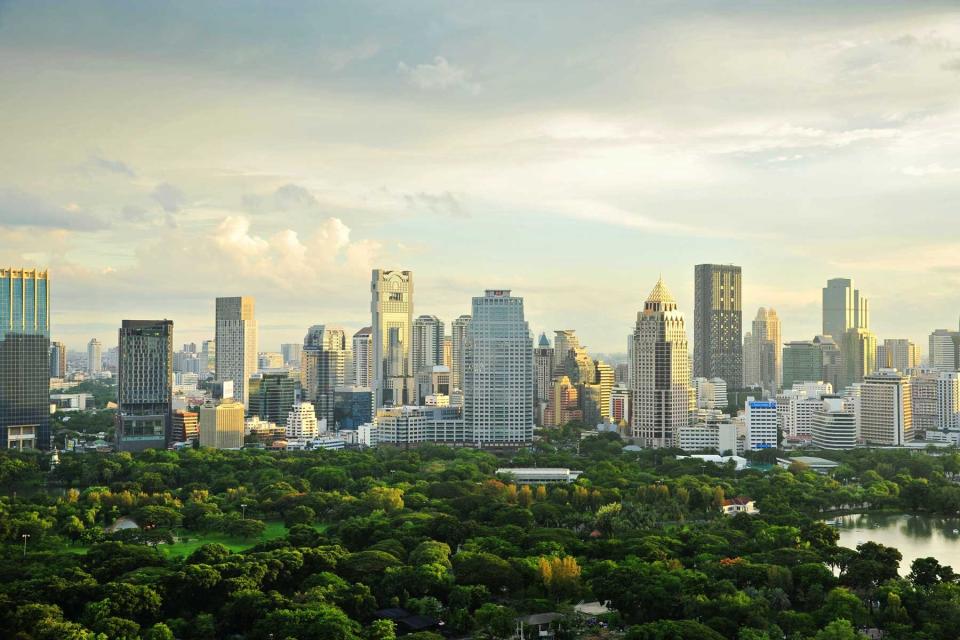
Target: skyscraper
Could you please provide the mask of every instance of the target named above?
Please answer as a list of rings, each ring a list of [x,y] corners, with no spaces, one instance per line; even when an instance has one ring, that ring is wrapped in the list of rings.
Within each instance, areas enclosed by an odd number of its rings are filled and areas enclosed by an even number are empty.
[[[860,294],[860,291],[854,288],[852,280],[847,278],[835,278],[827,281],[827,286],[822,289],[822,323],[823,335],[829,335],[839,344],[843,337],[849,329],[856,328],[869,329],[869,311],[868,300]]]
[[[554,351],[544,332],[539,339],[538,345],[534,351],[536,383],[536,398],[538,403],[544,403],[549,401],[553,388]]]
[[[329,426],[334,424],[335,389],[346,384],[347,364],[347,344],[345,331],[341,328],[322,325],[313,325],[308,331],[301,354],[301,380],[303,399],[311,403],[317,414],[317,419],[326,419]]]
[[[302,345],[298,343],[283,343],[281,346],[281,352],[284,365],[294,368],[299,368]]]
[[[563,330],[555,330],[554,345],[554,369],[553,374],[555,377],[567,374],[567,359],[570,351],[580,347],[579,339],[572,328]]]
[[[354,362],[354,378],[352,382],[353,386],[368,388],[372,387],[373,377],[373,363],[372,332],[371,327],[364,327],[355,333],[352,338]]]
[[[97,338],[93,338],[88,342],[87,351],[87,373],[91,376],[96,376],[102,371],[102,344]]]
[[[435,316],[429,315],[422,315],[414,319],[412,333],[412,358],[413,366],[412,373],[415,375],[426,369],[443,364],[443,347],[444,323]]]
[[[862,382],[866,376],[876,371],[877,338],[869,329],[859,328],[851,328],[844,335],[842,343],[842,359],[844,371],[841,388],[845,388],[855,383]]]
[[[220,449],[242,449],[244,439],[245,415],[244,405],[237,400],[228,398],[217,403],[209,401],[199,408],[199,446]]]
[[[51,342],[50,355],[50,376],[54,378],[65,378],[67,361],[66,348],[65,344],[61,342],[55,341]]]
[[[481,446],[491,444],[519,444],[531,441],[533,433],[534,368],[532,335],[524,318],[523,299],[511,295],[509,290],[486,290],[484,297],[474,297],[472,303],[472,316],[465,344],[464,363],[464,419],[466,427],[473,430],[474,443]]]
[[[451,332],[452,344],[451,382],[454,389],[463,390],[463,370],[464,348],[467,333],[471,319],[470,314],[465,314],[460,316],[452,322]]]
[[[255,306],[254,297],[217,297],[216,302],[216,379],[233,381],[234,397],[246,407],[248,403],[248,380],[257,369],[257,324],[254,316]]]
[[[371,306],[375,400],[377,407],[387,404],[398,406],[413,400],[413,383],[412,338],[414,281],[412,272],[375,269],[372,273],[371,291],[372,295]]]
[[[929,366],[939,371],[950,372],[960,370],[960,332],[943,329],[937,329],[929,335]]]
[[[741,266],[702,264],[695,267],[694,351],[693,366],[695,376],[708,378],[717,377],[723,378],[731,390],[741,387],[743,382],[741,281]]]
[[[265,372],[256,374],[249,380],[249,414],[279,425],[286,423],[286,418],[294,403],[296,390],[296,381],[287,370],[278,372]]]
[[[882,346],[878,347],[877,368],[893,368],[902,373],[906,373],[910,370],[920,366],[920,359],[918,350],[915,344],[907,339],[885,339]]]
[[[117,448],[121,451],[139,451],[149,448],[165,448],[171,429],[173,360],[173,322],[169,320],[124,320],[119,331],[118,397],[119,403],[117,418]]]
[[[783,370],[782,388],[791,389],[796,382],[815,382],[823,380],[823,354],[820,346],[813,341],[791,341],[783,346],[782,352]]]
[[[49,394],[50,370],[49,278],[46,270],[15,268],[0,268],[0,446],[8,448],[50,448],[50,405]]]
[[[632,376],[634,405],[631,411],[632,434],[645,447],[672,447],[677,429],[687,424],[690,410],[690,362],[683,314],[678,311],[676,301],[660,278],[647,298],[642,311],[638,313],[634,334],[632,353]]]
[[[782,352],[780,347],[781,333],[781,325],[775,310],[761,307],[752,323],[752,331],[747,333],[744,338],[743,354],[744,362],[744,386],[759,386],[771,396],[775,395],[781,384],[781,364]]]
[[[891,369],[883,369],[877,372],[866,376],[861,386],[859,435],[867,444],[900,446],[914,440],[912,417],[912,398],[910,378]]]

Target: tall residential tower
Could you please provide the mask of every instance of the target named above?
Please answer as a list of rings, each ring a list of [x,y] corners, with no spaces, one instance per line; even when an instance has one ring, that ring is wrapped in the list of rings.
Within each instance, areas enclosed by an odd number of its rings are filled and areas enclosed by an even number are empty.
[[[693,367],[695,376],[708,378],[719,377],[725,380],[729,389],[741,388],[743,381],[741,278],[741,267],[733,265],[699,264],[695,268],[694,350]]]
[[[413,383],[412,340],[414,283],[412,272],[377,269],[372,271],[371,291],[372,297],[371,306],[375,401],[377,407],[387,404],[399,406],[413,401],[414,392]]]
[[[254,317],[255,305],[253,297],[220,297],[216,299],[216,379],[233,381],[234,397],[246,407],[248,403],[248,380],[257,369],[258,365],[257,352],[257,325]]]

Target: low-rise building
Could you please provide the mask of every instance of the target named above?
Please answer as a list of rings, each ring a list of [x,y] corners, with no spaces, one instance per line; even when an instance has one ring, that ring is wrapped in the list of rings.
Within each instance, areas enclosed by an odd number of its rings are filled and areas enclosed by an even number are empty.
[[[741,513],[745,513],[749,515],[754,515],[759,514],[759,510],[756,506],[755,501],[749,498],[743,497],[737,497],[735,498],[722,500],[721,511],[724,515],[735,515]]]
[[[583,472],[578,470],[572,470],[568,468],[497,468],[497,475],[509,477],[518,484],[558,484],[575,482]]]

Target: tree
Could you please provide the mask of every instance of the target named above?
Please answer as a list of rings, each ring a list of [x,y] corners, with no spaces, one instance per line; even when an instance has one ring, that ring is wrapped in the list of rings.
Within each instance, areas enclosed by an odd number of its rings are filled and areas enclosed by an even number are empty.
[[[626,635],[626,640],[723,640],[723,636],[707,626],[693,620],[661,620],[630,627]]]
[[[574,597],[579,589],[579,585],[581,570],[575,558],[571,556],[555,557],[541,557],[538,562],[538,571],[539,577],[547,591],[558,600]]]
[[[370,623],[365,635],[367,640],[396,640],[395,624],[392,620],[384,619],[377,619]]]
[[[849,620],[843,619],[838,619],[829,623],[814,636],[814,640],[856,640],[866,637],[861,634],[857,633]]]
[[[364,501],[367,506],[373,510],[382,510],[388,513],[393,513],[404,509],[403,491],[397,488],[383,487],[373,487],[364,494]]]
[[[517,615],[516,611],[507,607],[491,603],[487,603],[480,607],[474,614],[474,631],[477,636],[484,639],[497,640],[508,638],[512,636],[515,629]]]

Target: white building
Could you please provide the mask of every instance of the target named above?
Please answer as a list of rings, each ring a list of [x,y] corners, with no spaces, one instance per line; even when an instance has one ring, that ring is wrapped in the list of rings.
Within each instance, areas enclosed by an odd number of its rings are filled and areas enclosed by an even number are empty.
[[[510,291],[490,289],[481,297],[474,297],[472,301],[472,318],[468,329],[464,352],[464,419],[477,445],[518,444],[530,442],[533,436],[534,365],[532,336],[524,316],[523,298],[510,295]]]
[[[722,409],[727,407],[727,382],[721,378],[717,377],[709,379],[701,377],[693,378],[693,384],[696,397],[696,404],[697,408],[715,409],[713,408]]]
[[[313,403],[307,402],[302,402],[298,404],[295,404],[287,416],[286,433],[288,439],[301,440],[316,438],[320,430]],[[326,424],[324,421],[324,428]]]
[[[583,472],[566,468],[498,468],[496,472],[497,476],[504,476],[512,480],[517,484],[524,485],[553,484],[562,484],[575,482]]]
[[[465,423],[458,408],[448,407],[432,407],[404,406],[382,408],[378,410],[374,422],[376,431],[370,435],[370,445],[393,445],[397,446],[414,445],[426,442],[437,442],[455,444],[466,444],[474,441],[471,429]]]
[[[102,344],[97,338],[93,338],[88,342],[87,351],[87,372],[90,376],[95,377],[99,375],[102,369]]]
[[[721,453],[731,452],[735,454],[742,451],[743,446],[739,441],[737,434],[737,428],[735,424],[728,422],[714,425],[700,424],[683,426],[677,429],[677,446],[684,451],[691,452],[709,450]]]
[[[783,391],[776,396],[779,430],[787,437],[795,439],[805,439],[811,436],[812,424],[814,413],[821,408],[820,397],[833,393],[832,384],[823,382],[799,382],[794,384],[792,389]]]
[[[901,446],[913,441],[914,437],[912,419],[912,397],[909,377],[894,370],[885,368],[865,377],[861,389],[858,437],[868,444]]]
[[[845,405],[843,398],[835,396],[829,396],[819,401],[820,407],[814,414],[812,424],[812,444],[819,448],[832,450],[851,449],[855,447],[857,442],[857,428],[855,412]]]
[[[371,294],[372,330],[375,406],[379,407],[387,405],[399,406],[411,402],[414,392],[413,383],[412,340],[414,283],[412,272],[375,269],[372,273]]]
[[[242,297],[217,297],[216,302],[216,332],[215,343],[216,379],[233,381],[234,397],[246,407],[248,406],[248,380],[257,369],[257,325],[254,315],[255,305],[253,297]]]
[[[916,345],[908,339],[885,339],[882,346],[878,346],[877,368],[893,368],[902,373],[906,373],[915,368],[920,366],[919,352]]]
[[[777,405],[775,401],[760,401],[748,398],[745,407],[746,439],[745,448],[752,451],[778,447],[779,435],[777,420]]]
[[[632,355],[633,410],[631,417],[632,434],[644,447],[666,447],[673,446],[677,430],[689,423],[691,366],[683,314],[679,312],[675,299],[660,278],[647,298],[642,311],[638,313],[634,332]]]
[[[925,370],[914,370],[910,380],[912,400],[913,424],[915,432],[929,434],[940,431],[960,431],[960,375],[956,372],[949,372]],[[925,440],[936,439],[926,435]]]
[[[959,367],[957,362],[958,344],[960,344],[960,333],[944,329],[938,329],[929,335],[929,366],[939,371],[950,372],[957,371]]]
[[[471,320],[471,315],[465,314],[460,316],[452,322],[451,327],[452,354],[451,371],[451,381],[454,389],[463,390],[463,374],[465,346],[469,327]]]
[[[260,352],[258,355],[258,368],[261,370],[276,369],[280,369],[284,367],[284,359],[282,353],[278,352]]]
[[[373,375],[373,356],[372,331],[370,327],[364,327],[355,333],[352,338],[352,347],[354,363],[353,372],[354,375],[353,386],[368,388],[372,387]]]
[[[429,315],[421,315],[414,320],[412,330],[412,374],[416,375],[426,368],[443,365],[443,340],[445,331],[444,323],[435,316]]]

